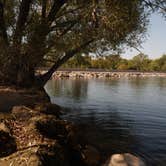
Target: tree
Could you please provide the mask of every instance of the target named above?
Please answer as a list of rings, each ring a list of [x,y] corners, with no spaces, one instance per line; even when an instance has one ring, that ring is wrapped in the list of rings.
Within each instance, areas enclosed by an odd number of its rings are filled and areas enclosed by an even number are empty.
[[[141,54],[136,55],[138,56],[133,57],[132,61],[131,59],[130,67],[131,69],[139,71],[147,71],[148,70],[147,66],[149,66],[150,60],[149,60],[147,55]]]
[[[78,53],[89,52],[104,51],[118,48],[118,46],[125,44],[134,46],[140,43],[141,36],[144,34],[148,21],[147,17],[150,12],[157,10],[163,14],[165,14],[166,8],[166,1],[162,0],[112,0],[86,0],[88,1],[80,0],[4,0],[0,0],[0,60],[1,68],[0,74],[1,80],[19,85],[30,86],[37,83],[37,84],[44,85],[51,76],[54,71],[72,57]],[[40,66],[45,61],[50,59],[55,62],[45,75],[36,76],[35,73],[36,68]]]
[[[128,70],[129,68],[129,63],[127,59],[121,59],[121,61],[120,61],[117,69],[120,70]]]
[[[109,69],[114,70],[116,70],[117,69],[119,64],[121,60],[121,59],[120,55],[110,55],[106,57],[107,67],[109,67]]]
[[[91,62],[91,57],[86,55],[87,56],[85,56],[81,54],[77,54],[73,57],[61,67],[64,68],[90,68]]]
[[[161,57],[155,60],[151,63],[151,70],[156,71],[166,71],[166,55],[162,55]]]

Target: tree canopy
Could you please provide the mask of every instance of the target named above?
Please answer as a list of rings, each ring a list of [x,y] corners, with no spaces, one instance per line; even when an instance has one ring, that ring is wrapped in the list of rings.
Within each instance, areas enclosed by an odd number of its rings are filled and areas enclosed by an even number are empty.
[[[126,45],[135,47],[139,45],[144,38],[147,26],[149,21],[148,20],[149,14],[156,11],[162,14],[166,18],[166,0],[85,0],[11,0],[0,0],[0,58],[1,70],[0,75],[3,80],[18,84],[31,84],[32,80],[36,80],[35,69],[46,61],[51,59],[54,63],[47,73],[36,79],[44,84],[49,79],[54,71],[77,53],[100,52],[119,49],[122,45]]]
[[[111,54],[104,57],[97,57],[95,58],[91,56],[86,55],[82,55],[78,54],[70,59],[70,60],[60,67],[62,68],[61,69],[69,70],[72,69],[82,70],[80,69],[87,70],[91,69],[95,70],[102,69],[109,71],[140,71],[145,72],[143,71],[152,72],[156,71],[159,72],[166,72],[166,55],[162,55],[160,58],[154,59],[149,59],[147,55],[141,54],[139,54],[135,56],[131,59],[125,59],[120,56],[121,55],[115,54]],[[48,67],[50,66],[50,63],[46,63],[45,66]]]

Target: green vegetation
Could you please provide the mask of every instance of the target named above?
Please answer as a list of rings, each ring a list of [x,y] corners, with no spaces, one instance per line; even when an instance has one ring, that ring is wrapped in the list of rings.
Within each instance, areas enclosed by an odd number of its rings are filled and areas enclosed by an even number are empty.
[[[162,0],[85,0],[11,0],[0,0],[0,79],[5,83],[10,83],[21,86],[28,86],[30,87],[36,85],[42,87],[50,78],[53,72],[72,57],[78,54],[87,53],[106,52],[112,50],[118,50],[124,46],[138,47],[144,38],[149,20],[149,15],[154,12],[159,12],[164,18],[166,15],[166,1]],[[45,64],[45,61],[53,61],[52,65],[45,75],[35,76],[36,67],[37,68]],[[111,57],[107,57],[109,64],[106,66],[110,66],[114,69],[117,69],[117,62],[109,60]],[[99,59],[100,63],[94,61],[94,66],[105,67],[103,66],[102,59]],[[87,65],[88,58],[84,62],[78,57],[77,62],[82,61],[82,66]],[[125,66],[121,66],[122,69]]]
[[[124,70],[143,71],[159,71],[166,72],[166,55],[164,55],[161,57],[157,59],[153,60],[148,58],[148,56],[143,54],[138,54],[140,55],[135,56],[130,60],[124,59],[119,55],[110,55],[105,57],[93,58],[90,56],[86,56],[79,54],[72,58],[66,63],[61,67],[64,68],[69,68],[88,69],[100,69],[115,70],[126,71]]]

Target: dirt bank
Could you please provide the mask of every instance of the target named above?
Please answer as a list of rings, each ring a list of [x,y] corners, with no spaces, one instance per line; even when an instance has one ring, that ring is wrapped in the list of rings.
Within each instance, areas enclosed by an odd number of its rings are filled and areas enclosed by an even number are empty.
[[[16,88],[14,87],[0,86],[0,113],[6,113],[10,112],[13,106],[19,105],[23,105],[31,107],[36,104],[41,102],[45,100],[47,100],[45,94],[42,92],[33,90],[33,89],[28,90],[26,89]]]

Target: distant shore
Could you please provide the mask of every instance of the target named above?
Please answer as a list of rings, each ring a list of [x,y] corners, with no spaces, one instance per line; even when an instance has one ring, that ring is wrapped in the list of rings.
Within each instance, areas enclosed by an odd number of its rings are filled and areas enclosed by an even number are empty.
[[[52,78],[61,78],[65,77],[78,78],[121,78],[125,77],[129,78],[144,77],[166,77],[166,72],[150,72],[132,71],[109,71],[101,69],[98,70],[94,69],[83,70],[81,69],[70,69],[64,70],[66,69],[61,69],[57,71],[52,75]],[[48,70],[46,69],[40,69],[36,72],[40,73],[44,73]]]

